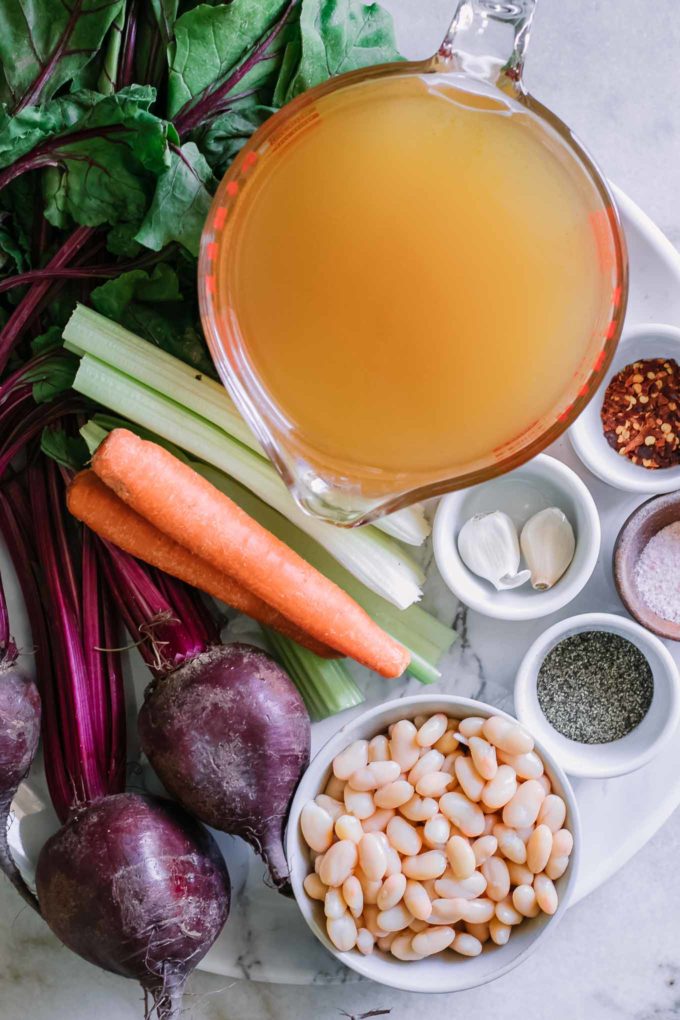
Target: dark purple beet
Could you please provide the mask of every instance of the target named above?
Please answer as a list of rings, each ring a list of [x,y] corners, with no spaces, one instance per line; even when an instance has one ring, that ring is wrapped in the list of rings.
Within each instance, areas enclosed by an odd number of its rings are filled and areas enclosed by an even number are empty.
[[[0,868],[29,905],[39,910],[36,899],[25,883],[10,853],[7,837],[8,820],[12,801],[21,782],[28,772],[37,750],[40,734],[41,701],[36,684],[20,672],[14,665],[16,651],[12,643],[4,653],[5,657],[0,664]]]
[[[267,654],[247,644],[233,644],[210,648],[167,675],[154,681],[148,688],[138,719],[141,746],[165,787],[188,811],[213,828],[241,836],[264,858],[277,888],[285,890],[289,876],[282,843],[283,830],[293,792],[310,758],[310,720],[302,698],[284,670]]]
[[[229,914],[230,884],[226,866],[214,839],[179,807],[161,799],[128,793],[104,797],[79,810],[43,847],[38,860],[36,882],[43,916],[60,941],[87,961],[114,973],[137,980],[152,997],[159,1020],[170,1020],[178,1015],[186,979],[217,938]]]

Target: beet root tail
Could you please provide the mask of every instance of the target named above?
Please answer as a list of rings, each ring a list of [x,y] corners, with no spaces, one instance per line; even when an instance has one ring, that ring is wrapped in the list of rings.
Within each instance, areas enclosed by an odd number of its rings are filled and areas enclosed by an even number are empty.
[[[265,832],[261,838],[261,855],[268,867],[274,885],[281,894],[292,897],[292,891],[289,871],[282,842],[282,836],[280,826],[280,820],[276,820]]]

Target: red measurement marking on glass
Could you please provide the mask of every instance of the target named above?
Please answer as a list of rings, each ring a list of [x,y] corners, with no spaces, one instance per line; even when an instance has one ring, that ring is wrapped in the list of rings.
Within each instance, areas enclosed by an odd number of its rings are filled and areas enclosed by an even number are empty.
[[[209,274],[206,278],[206,289],[209,294],[214,295],[216,288],[216,281],[215,276]]]
[[[214,220],[214,225],[216,230],[220,230],[223,228],[227,215],[227,211],[226,207],[222,206],[217,209],[215,213]]]
[[[214,240],[206,245],[206,256],[210,261],[214,261],[217,253],[217,244]]]
[[[606,339],[610,340],[614,337],[617,328],[617,324],[616,320],[612,320],[609,325],[606,335]]]
[[[226,186],[226,191],[229,196],[236,196],[239,190],[239,185],[237,181],[229,181]]]
[[[597,372],[601,369],[604,364],[606,357],[606,353],[603,349],[599,354],[595,362],[593,367],[595,372]]]
[[[562,422],[568,418],[573,408],[573,403],[563,411],[558,417],[558,421]]]
[[[619,307],[622,295],[622,287],[619,285],[615,287],[613,294],[613,303],[615,310]]]
[[[244,170],[252,168],[256,163],[259,157],[257,153],[251,150],[244,158],[243,162],[243,166]]]
[[[601,268],[605,272],[611,271],[615,264],[612,233],[609,211],[604,208],[590,213],[589,217],[594,236]]]

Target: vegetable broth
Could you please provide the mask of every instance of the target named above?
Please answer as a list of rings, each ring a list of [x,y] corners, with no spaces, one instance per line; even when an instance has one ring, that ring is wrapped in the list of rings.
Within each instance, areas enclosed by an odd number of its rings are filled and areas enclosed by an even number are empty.
[[[508,99],[466,90],[450,78],[410,73],[363,81],[317,98],[259,148],[258,159],[231,210],[218,261],[217,300],[228,312],[229,326],[258,384],[295,435],[337,471],[374,468],[416,479],[460,473],[492,455],[502,457],[510,444],[547,416],[558,417],[562,397],[575,376],[586,381],[611,317],[613,242],[605,206],[574,154],[533,114]]]

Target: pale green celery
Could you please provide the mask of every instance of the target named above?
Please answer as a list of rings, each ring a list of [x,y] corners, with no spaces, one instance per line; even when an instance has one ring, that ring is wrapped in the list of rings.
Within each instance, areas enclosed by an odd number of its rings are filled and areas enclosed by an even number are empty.
[[[289,639],[267,628],[263,628],[266,640],[273,654],[280,662],[299,690],[312,719],[319,720],[360,704],[365,700],[363,695],[343,661],[336,659],[323,659]]]
[[[303,513],[292,500],[285,485],[269,462],[218,428],[174,401],[158,393],[114,368],[86,355],[81,360],[73,388],[98,403],[148,429],[236,479],[318,542],[362,583],[401,609],[407,608],[421,597],[420,585],[425,578],[421,569],[394,540],[371,527],[349,530],[337,528]]]
[[[447,652],[456,639],[455,632],[418,606],[413,605],[404,610],[399,610],[368,589],[316,542],[247,489],[214,467],[188,457],[177,447],[159,438],[152,430],[140,429],[144,437],[160,441],[176,455],[181,457],[255,519],[322,573],[353,597],[382,628],[409,649],[411,656],[410,672],[424,683],[435,682],[441,676],[436,666],[441,657]],[[111,430],[124,423],[112,417],[99,414],[80,430],[91,454]]]
[[[229,397],[223,386],[188,365],[86,306],[78,305],[66,326],[63,335],[65,346],[75,354],[92,356],[159,392],[206,420],[264,457],[264,451]],[[431,530],[420,505],[396,512],[375,522],[375,527],[402,542],[417,546],[424,542]]]

